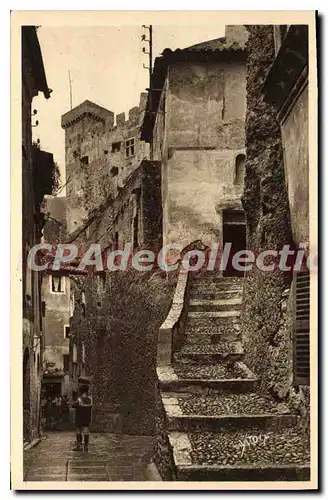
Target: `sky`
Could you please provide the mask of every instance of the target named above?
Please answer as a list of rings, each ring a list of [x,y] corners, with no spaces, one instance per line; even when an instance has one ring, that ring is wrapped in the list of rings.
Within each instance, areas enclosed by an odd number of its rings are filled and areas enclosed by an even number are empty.
[[[71,76],[72,88],[72,101],[73,107],[88,99],[118,114],[139,104],[140,93],[147,89],[149,75],[143,64],[148,65],[148,56],[142,53],[141,35],[148,32],[143,30],[141,24],[118,26],[49,26],[43,25],[38,28],[38,36],[42,52],[48,86],[53,90],[50,99],[46,100],[41,92],[33,101],[32,108],[37,110],[37,114],[32,121],[39,120],[39,125],[33,128],[34,140],[40,139],[41,148],[52,153],[60,169],[63,182],[65,179],[65,158],[64,131],[61,127],[61,115],[70,110],[69,71]],[[212,23],[197,26],[183,25],[153,25],[153,54],[155,59],[165,48],[176,49],[224,36],[224,24]]]

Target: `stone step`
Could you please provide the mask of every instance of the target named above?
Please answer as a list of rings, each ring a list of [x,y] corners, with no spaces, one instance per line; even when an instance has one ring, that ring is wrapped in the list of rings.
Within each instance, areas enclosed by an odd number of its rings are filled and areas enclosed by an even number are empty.
[[[241,298],[235,298],[231,299],[190,299],[189,304],[188,311],[223,311],[236,310],[240,310],[242,306],[242,302]]]
[[[177,480],[186,481],[308,481],[310,477],[310,457],[309,436],[298,428],[285,428],[268,430],[264,433],[261,428],[254,427],[246,434],[244,430],[228,430],[212,432],[195,432],[191,433],[177,432],[169,432],[169,438],[173,451],[173,455],[176,468]],[[249,440],[244,440],[247,434]]]
[[[166,393],[162,392],[162,398],[168,421],[168,426],[169,430],[187,431],[204,430],[210,431],[224,428],[231,429],[240,429],[254,426],[263,429],[287,427],[296,424],[298,420],[297,416],[291,414],[285,405],[276,403],[273,399],[268,396],[264,397],[255,392],[250,392],[210,394],[196,394]]]
[[[233,291],[238,292],[242,292],[243,288],[241,283],[237,282],[233,282],[229,283],[222,281],[203,281],[199,280],[191,283],[190,290],[191,292],[204,291],[208,290],[210,292],[231,292]]]
[[[275,465],[273,458],[271,465],[261,466],[261,464],[253,466],[234,466],[200,465],[180,466],[176,468],[177,481],[213,481],[217,482],[226,481],[253,482],[257,481],[261,482],[266,481],[310,481],[310,463],[303,465],[294,464],[282,466]]]
[[[228,334],[230,331],[235,332],[240,332],[240,316],[232,317],[214,317],[204,316],[202,317],[191,317],[187,318],[185,329],[185,333],[224,333]]]
[[[244,355],[244,351],[241,343],[237,341],[235,342],[223,342],[213,345],[186,344],[177,352],[173,356],[176,363],[190,363],[211,364],[223,360],[234,360],[238,361],[242,359]]]
[[[193,275],[193,279],[192,282],[198,282],[202,281],[207,282],[219,282],[227,284],[238,283],[242,283],[244,278],[243,277],[235,276],[223,276],[216,272],[211,271],[204,273],[200,273]]]
[[[185,332],[186,339],[185,344],[215,345],[221,342],[236,341],[240,339],[240,331],[230,328],[230,329],[222,332],[220,331],[213,331],[212,329],[206,330],[202,330],[199,332],[192,331],[187,329]]]
[[[200,290],[190,290],[189,297],[191,299],[197,299],[218,300],[229,299],[242,298],[242,290],[228,290],[208,291],[207,287],[206,289],[201,288]]]
[[[241,313],[239,310],[230,310],[228,311],[188,311],[188,318],[228,318],[239,317]]]
[[[241,362],[222,363],[214,365],[188,365],[178,364],[157,368],[157,373],[161,390],[165,392],[178,392],[194,394],[210,394],[220,392],[237,392],[256,391],[258,382],[254,374]]]

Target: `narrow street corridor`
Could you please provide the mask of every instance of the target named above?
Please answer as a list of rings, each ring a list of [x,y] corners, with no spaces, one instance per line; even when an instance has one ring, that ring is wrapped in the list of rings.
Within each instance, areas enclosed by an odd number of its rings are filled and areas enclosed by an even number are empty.
[[[75,436],[74,432],[48,432],[43,438],[39,444],[24,453],[24,481],[145,481],[144,471],[151,458],[153,446],[153,438],[145,436],[120,435],[101,433],[90,434],[89,452],[74,452]]]

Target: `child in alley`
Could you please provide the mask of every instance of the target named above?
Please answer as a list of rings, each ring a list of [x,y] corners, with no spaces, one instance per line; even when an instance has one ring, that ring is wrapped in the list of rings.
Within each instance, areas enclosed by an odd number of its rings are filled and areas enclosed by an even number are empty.
[[[88,386],[82,386],[80,389],[80,395],[78,399],[71,406],[76,409],[75,421],[76,431],[76,435],[77,441],[76,446],[72,451],[82,451],[82,438],[84,434],[84,451],[88,451],[89,437],[89,427],[91,420],[91,416],[93,403],[92,398],[89,394],[89,390]]]

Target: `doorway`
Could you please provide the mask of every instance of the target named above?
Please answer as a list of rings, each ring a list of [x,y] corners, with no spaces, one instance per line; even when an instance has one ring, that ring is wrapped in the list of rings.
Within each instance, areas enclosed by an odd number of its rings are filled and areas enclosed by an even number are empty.
[[[245,215],[243,210],[236,210],[228,209],[223,211],[223,246],[227,243],[231,243],[231,248],[226,268],[223,272],[223,276],[244,276],[244,271],[236,270],[232,264],[233,258],[238,251],[246,249],[246,228]]]

